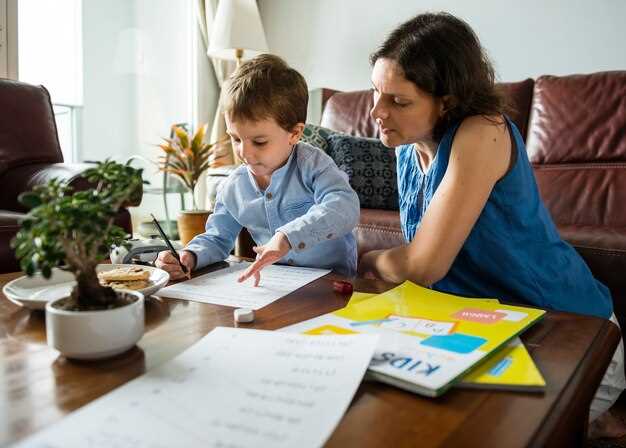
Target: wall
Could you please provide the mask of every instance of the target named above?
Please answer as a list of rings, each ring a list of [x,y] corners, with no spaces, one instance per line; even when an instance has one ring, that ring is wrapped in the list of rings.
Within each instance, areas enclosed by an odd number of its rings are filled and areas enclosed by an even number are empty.
[[[503,0],[464,1],[460,0],[394,1],[368,0],[259,0],[260,11],[266,32],[270,51],[283,57],[304,75],[311,88],[328,87],[345,90],[370,88],[368,57],[395,26],[423,11],[447,11],[463,18],[474,28],[493,61],[501,81],[514,81],[545,74],[566,74],[618,69],[626,69],[626,51],[622,45],[626,40],[626,29],[623,25],[626,14],[626,2],[619,0],[527,0],[523,1]]]

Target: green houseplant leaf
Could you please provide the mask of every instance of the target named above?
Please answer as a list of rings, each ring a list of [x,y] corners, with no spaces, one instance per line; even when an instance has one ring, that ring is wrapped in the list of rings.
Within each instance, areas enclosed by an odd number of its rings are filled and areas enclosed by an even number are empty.
[[[45,185],[35,187],[33,191],[20,196],[20,200],[24,205],[32,207],[11,244],[20,260],[21,267],[30,277],[38,271],[47,279],[51,276],[52,268],[59,266],[73,273],[77,280],[70,302],[78,309],[98,309],[110,307],[118,298],[112,289],[101,286],[97,278],[96,267],[107,255],[111,245],[123,245],[125,240],[125,232],[113,223],[119,209],[124,206],[139,203],[143,187],[142,170],[107,159],[84,172],[83,176],[95,186],[91,189],[75,192],[64,182],[54,179]]]

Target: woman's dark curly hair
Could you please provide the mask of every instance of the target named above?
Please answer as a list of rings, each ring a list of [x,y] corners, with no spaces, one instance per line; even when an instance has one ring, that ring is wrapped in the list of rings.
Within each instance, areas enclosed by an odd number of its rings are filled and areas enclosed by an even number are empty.
[[[452,124],[472,115],[501,115],[509,110],[502,93],[495,84],[494,70],[476,35],[466,22],[447,13],[425,13],[417,16],[401,25],[392,32],[377,51],[370,56],[372,67],[379,58],[395,60],[403,71],[405,77],[419,88],[432,96],[440,98],[446,95],[452,96],[452,105],[435,126],[433,136],[436,141],[440,140],[448,127]]]

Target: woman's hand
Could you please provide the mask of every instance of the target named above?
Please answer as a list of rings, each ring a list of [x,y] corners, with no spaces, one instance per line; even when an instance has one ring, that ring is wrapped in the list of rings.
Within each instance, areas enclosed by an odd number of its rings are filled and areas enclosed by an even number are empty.
[[[252,247],[257,254],[255,262],[238,278],[238,282],[242,282],[252,276],[255,277],[254,287],[258,286],[260,281],[260,271],[267,266],[275,263],[288,253],[291,248],[288,238],[282,232],[278,232],[264,245]]]
[[[377,275],[376,262],[378,257],[382,250],[375,250],[364,253],[360,258],[358,263],[357,274],[359,277],[376,279]]]
[[[191,278],[191,272],[195,266],[196,262],[195,255],[192,251],[182,250],[179,254],[181,262],[187,269],[187,273],[184,273],[175,257],[174,257],[170,251],[163,251],[159,253],[155,263],[155,266],[168,272],[171,280],[175,280],[183,278]]]

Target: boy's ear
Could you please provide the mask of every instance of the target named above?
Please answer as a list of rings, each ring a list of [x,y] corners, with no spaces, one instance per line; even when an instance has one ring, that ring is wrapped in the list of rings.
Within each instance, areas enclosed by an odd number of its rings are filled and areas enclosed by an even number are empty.
[[[305,125],[304,123],[298,123],[292,128],[289,140],[290,144],[293,145],[297,143],[300,139],[303,133],[303,132]]]

